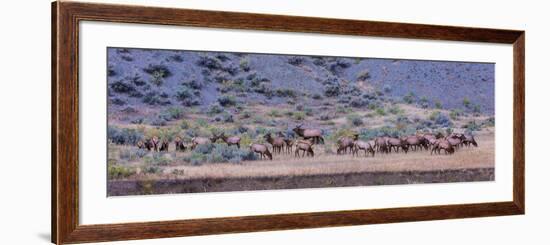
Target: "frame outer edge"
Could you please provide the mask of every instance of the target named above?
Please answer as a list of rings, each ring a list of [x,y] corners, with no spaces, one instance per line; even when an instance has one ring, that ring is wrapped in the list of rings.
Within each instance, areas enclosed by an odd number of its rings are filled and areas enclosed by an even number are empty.
[[[61,0],[52,4],[52,169],[52,242],[59,244],[142,239],[184,236],[293,229],[419,221],[524,214],[525,210],[524,181],[524,52],[525,46],[524,32],[503,30],[438,26],[415,24],[346,20],[290,16],[283,16],[196,10],[172,9],[125,5],[94,4]],[[443,32],[448,28],[454,32],[439,40],[473,41],[513,44],[514,70],[514,182],[512,202],[466,204],[456,205],[420,207],[373,210],[357,210],[315,213],[269,215],[252,217],[242,217],[118,224],[96,225],[79,225],[78,208],[78,139],[78,28],[79,19],[103,21],[195,26],[239,29],[239,25],[246,29],[313,32],[352,35],[385,36],[376,31],[349,29],[339,31],[325,27],[317,29],[316,21],[335,22],[334,28],[344,23],[359,23],[368,26],[405,26],[409,28],[423,28],[430,31],[426,34],[415,34],[411,32],[391,32],[390,37],[397,38],[404,37],[437,40],[437,35],[447,35]],[[264,22],[257,24],[248,24],[244,22],[216,23],[201,17],[218,17],[225,15],[243,17],[243,20],[261,17]],[[173,15],[156,20],[151,16],[137,17],[136,13],[113,15],[117,11],[126,10],[133,6],[149,13],[161,13],[165,11]],[[305,25],[288,29],[284,26],[266,26],[279,20],[302,20]],[[195,15],[191,18],[177,19],[181,13]],[[481,37],[466,33],[467,30],[482,35]]]
[[[57,16],[57,2],[52,2],[51,5],[51,174],[51,242],[56,244],[58,235],[57,232],[58,221],[57,216],[57,191],[58,193],[57,186],[58,186],[57,179],[57,100],[57,40],[57,23],[58,25]]]
[[[525,213],[525,32],[522,32],[514,43],[513,46],[513,55],[514,63],[513,67],[514,85],[514,106],[513,110],[514,124],[514,145],[513,162],[514,168],[513,179],[514,177],[513,186],[513,199],[522,215]]]

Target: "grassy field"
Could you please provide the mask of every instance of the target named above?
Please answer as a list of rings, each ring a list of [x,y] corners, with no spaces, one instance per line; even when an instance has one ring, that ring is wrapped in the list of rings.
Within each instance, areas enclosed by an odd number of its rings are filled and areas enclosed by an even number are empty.
[[[494,168],[494,133],[486,132],[476,137],[480,147],[466,147],[459,149],[454,155],[431,155],[429,151],[411,151],[407,153],[376,154],[375,157],[367,156],[338,155],[331,153],[325,153],[325,148],[330,146],[316,145],[314,149],[316,153],[316,157],[301,157],[297,158],[293,154],[274,154],[273,160],[267,160],[245,161],[241,164],[223,163],[206,164],[195,166],[176,161],[190,152],[166,154],[176,160],[161,167],[159,174],[150,175],[138,174],[128,179],[153,179],[176,178],[180,179],[203,178],[243,177],[280,176],[292,175],[297,176],[306,175],[347,173],[397,171],[426,171],[456,169],[487,168]],[[141,162],[137,161],[129,164],[138,166]],[[332,146],[332,153],[336,147]]]

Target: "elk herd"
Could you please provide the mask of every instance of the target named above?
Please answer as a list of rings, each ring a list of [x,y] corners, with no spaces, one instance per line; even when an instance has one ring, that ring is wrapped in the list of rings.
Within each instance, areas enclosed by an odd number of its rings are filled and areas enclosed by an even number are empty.
[[[352,154],[354,157],[362,154],[366,157],[370,155],[374,157],[376,153],[383,154],[398,153],[400,152],[406,154],[410,151],[428,151],[432,154],[452,154],[461,147],[479,146],[478,145],[473,135],[458,133],[451,133],[446,136],[440,133],[436,134],[428,133],[399,137],[391,137],[387,136],[379,137],[366,141],[360,140],[358,133],[351,136],[345,136],[341,137],[336,140],[336,155]],[[301,124],[291,129],[297,137],[291,137],[280,132],[274,135],[268,133],[262,136],[266,143],[256,142],[252,143],[248,146],[250,151],[259,154],[260,159],[273,159],[273,154],[292,154],[293,151],[295,157],[315,157],[314,145],[319,144],[325,144],[321,129],[306,128]],[[240,149],[241,147],[241,138],[238,136],[227,136],[223,133],[218,135],[214,134],[211,138],[203,137],[195,137],[191,139],[191,145],[185,145],[181,137],[175,137],[174,142],[176,151],[185,151],[189,149],[193,150],[199,145],[215,143],[220,140],[229,146],[235,146]],[[149,139],[141,140],[137,143],[137,148],[160,152],[168,151],[169,143],[167,139],[160,140],[156,136]]]

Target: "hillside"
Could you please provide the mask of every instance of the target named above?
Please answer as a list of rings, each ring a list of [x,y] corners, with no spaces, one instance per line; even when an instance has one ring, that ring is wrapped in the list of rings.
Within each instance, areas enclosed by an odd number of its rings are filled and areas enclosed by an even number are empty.
[[[422,107],[469,110],[486,114],[494,114],[494,64],[381,59],[320,57],[277,55],[158,50],[140,49],[108,48],[108,77],[110,109],[117,111],[133,107],[147,106],[157,108],[179,105],[207,107],[216,101],[218,97],[225,95],[235,96],[240,101],[252,101],[268,105],[276,105],[287,102],[289,98],[307,104],[314,98],[321,102],[325,98],[337,98],[338,104],[345,107],[367,107],[371,101],[367,100],[375,96],[398,102],[407,102],[417,104]]]

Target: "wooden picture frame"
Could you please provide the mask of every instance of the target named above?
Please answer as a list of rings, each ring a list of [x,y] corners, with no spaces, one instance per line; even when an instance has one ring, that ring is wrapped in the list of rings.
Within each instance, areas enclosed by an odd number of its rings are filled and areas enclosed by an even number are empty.
[[[366,21],[273,15],[134,6],[98,4],[59,1],[52,3],[52,101],[52,143],[52,177],[51,181],[52,242],[58,244],[127,240],[259,231],[295,229],[387,223],[524,214],[525,210],[524,185],[525,181],[524,166],[524,97],[525,31],[443,26]],[[79,85],[78,81],[79,65],[79,21],[97,21],[202,27],[277,31],[401,38],[513,44],[513,129],[513,201],[505,202],[483,203],[357,210],[215,218],[119,224],[79,225]]]

